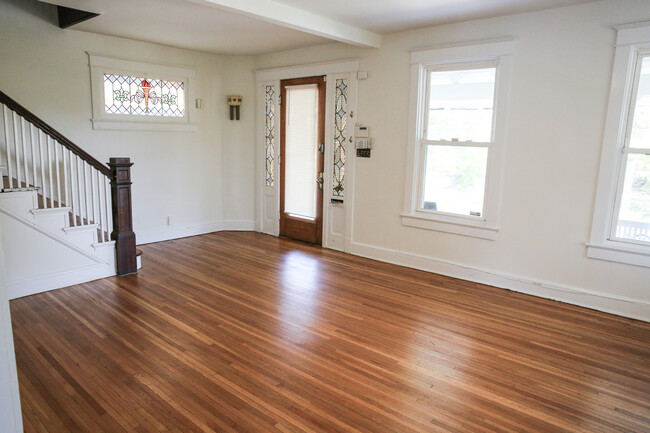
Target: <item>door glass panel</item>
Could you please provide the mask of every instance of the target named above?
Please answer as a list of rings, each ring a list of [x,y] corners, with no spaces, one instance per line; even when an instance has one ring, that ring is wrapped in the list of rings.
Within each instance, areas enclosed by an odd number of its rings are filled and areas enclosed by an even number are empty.
[[[284,162],[285,166],[285,212],[291,215],[315,220],[316,214],[317,141],[318,137],[318,86],[312,85],[286,87],[286,133]]]

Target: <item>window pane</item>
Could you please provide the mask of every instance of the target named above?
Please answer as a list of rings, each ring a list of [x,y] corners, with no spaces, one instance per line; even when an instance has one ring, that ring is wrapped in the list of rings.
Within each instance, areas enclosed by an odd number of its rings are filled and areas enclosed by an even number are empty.
[[[334,136],[334,161],[333,184],[333,196],[343,197],[344,193],[345,167],[346,153],[347,122],[348,100],[348,79],[337,79],[335,91]]]
[[[108,74],[104,74],[104,85],[105,113],[120,114],[173,117],[185,117],[185,87],[183,82],[171,81],[141,77],[128,76]]]
[[[488,149],[484,147],[468,147],[429,145],[427,151],[423,194],[422,209],[432,210],[463,215],[482,216],[486,175]]]
[[[627,164],[620,209],[616,230],[616,237],[621,238],[647,242],[650,242],[650,155],[636,154],[629,154]]]
[[[635,102],[632,127],[630,139],[630,148],[641,148],[650,149],[650,56],[642,58],[642,63],[637,93],[636,104]]]
[[[288,87],[286,92],[287,108],[285,154],[283,157],[285,165],[285,212],[293,215],[312,219],[316,218],[316,177],[318,125],[318,89],[316,85]]]
[[[429,78],[429,108],[426,137],[429,140],[450,140],[481,142],[490,142],[492,138],[492,125],[496,68],[447,71],[431,71]]]
[[[274,186],[274,176],[275,178],[274,167],[275,139],[275,111],[274,96],[275,90],[274,86],[266,86],[265,99],[265,148],[266,152],[265,165],[265,177],[267,186]]]

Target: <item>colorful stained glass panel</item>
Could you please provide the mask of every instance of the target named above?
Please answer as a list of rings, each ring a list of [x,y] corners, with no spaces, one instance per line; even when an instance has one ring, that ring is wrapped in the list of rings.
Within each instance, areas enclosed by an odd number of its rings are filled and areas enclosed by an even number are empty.
[[[345,162],[346,156],[347,123],[348,105],[348,79],[337,79],[335,93],[335,110],[334,147],[333,197],[343,197],[344,193]]]
[[[109,74],[104,74],[104,84],[105,112],[111,114],[119,114],[170,117],[185,117],[185,86],[183,82],[154,79],[139,77]]]
[[[265,165],[265,177],[267,186],[274,186],[274,157],[275,135],[275,102],[274,98],[275,90],[275,86],[266,86],[265,107],[265,148],[266,152]]]

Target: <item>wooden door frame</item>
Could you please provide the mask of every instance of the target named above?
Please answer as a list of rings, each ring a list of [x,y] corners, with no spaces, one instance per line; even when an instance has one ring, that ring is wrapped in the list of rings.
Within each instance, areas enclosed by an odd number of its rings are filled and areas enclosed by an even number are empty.
[[[315,84],[318,86],[318,132],[317,143],[325,144],[326,92],[326,81],[325,76],[314,76],[310,77],[296,78],[280,81],[280,108],[281,114],[280,121],[281,125],[280,132],[280,155],[282,159],[280,166],[280,236],[287,236],[322,246],[323,233],[324,185],[324,178],[321,178],[321,186],[316,188],[316,214],[313,223],[307,223],[305,219],[292,217],[285,213],[285,186],[286,178],[285,174],[286,160],[285,150],[286,146],[286,132],[287,108],[286,87]],[[322,151],[317,151],[317,164],[316,177],[319,173],[324,173],[324,146]],[[313,225],[315,232],[313,238],[305,233],[312,230]],[[314,185],[317,185],[317,178],[314,178]]]

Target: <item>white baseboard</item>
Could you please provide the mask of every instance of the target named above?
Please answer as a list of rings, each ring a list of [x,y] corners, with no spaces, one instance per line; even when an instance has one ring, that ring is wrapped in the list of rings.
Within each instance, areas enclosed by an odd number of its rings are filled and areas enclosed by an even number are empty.
[[[145,232],[139,231],[136,234],[136,243],[140,245],[193,236],[221,231],[254,231],[254,221],[219,221],[215,222],[177,228],[173,228],[162,230]]]
[[[231,220],[222,222],[222,227],[221,231],[255,231],[255,221],[250,221],[244,220],[240,221],[236,220]]]
[[[15,299],[69,286],[116,275],[115,267],[103,264],[97,264],[68,270],[61,272],[52,273],[25,279],[11,281],[7,281],[8,293],[9,299]]]
[[[390,263],[488,285],[580,306],[635,319],[650,322],[650,302],[618,296],[531,278],[518,275],[483,269],[461,264],[429,257],[361,243],[351,242],[351,254]]]

